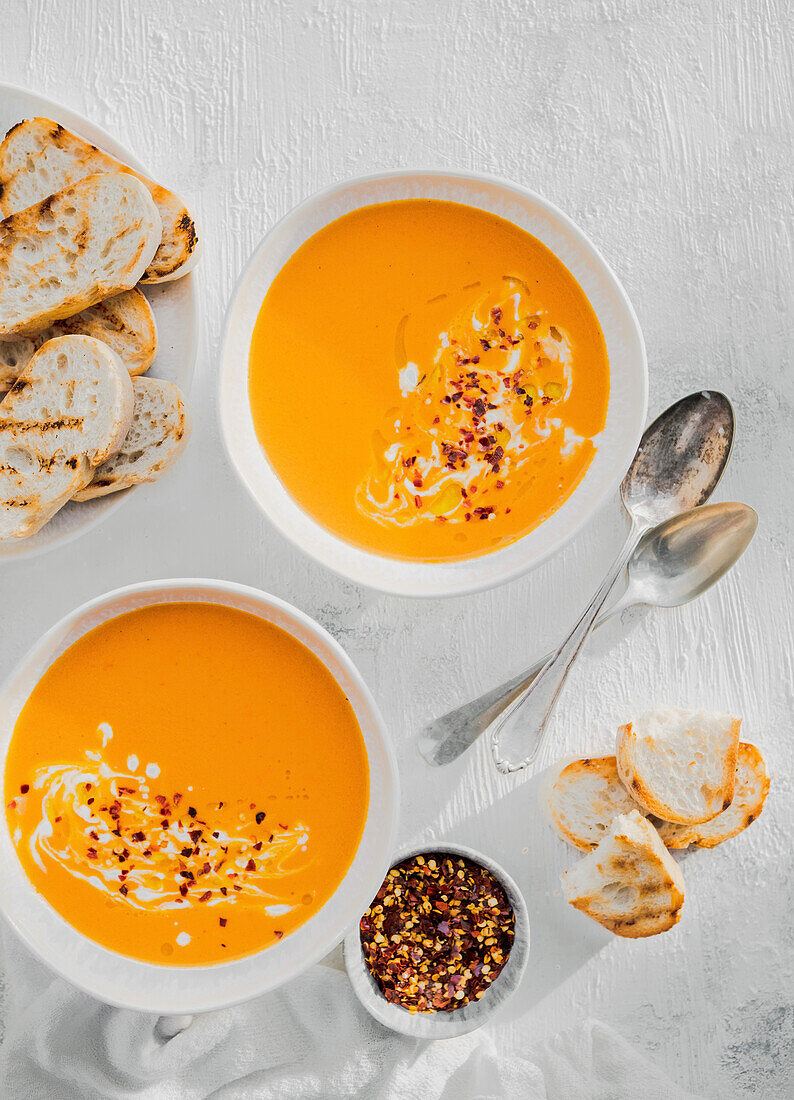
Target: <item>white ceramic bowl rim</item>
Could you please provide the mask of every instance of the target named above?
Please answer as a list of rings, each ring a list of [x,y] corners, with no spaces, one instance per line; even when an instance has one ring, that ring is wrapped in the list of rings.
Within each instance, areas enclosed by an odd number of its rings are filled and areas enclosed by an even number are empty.
[[[515,920],[514,941],[506,964],[483,998],[451,1013],[444,1012],[413,1014],[398,1005],[387,1002],[365,963],[358,925],[349,932],[345,940],[344,951],[347,970],[356,995],[373,1017],[386,1026],[403,1034],[430,1039],[452,1038],[469,1032],[484,1025],[514,993],[520,984],[526,969],[530,948],[530,931],[527,905],[518,885],[502,866],[490,857],[470,847],[452,843],[434,842],[423,845],[414,845],[401,851],[390,863],[390,869],[415,855],[451,855],[465,858],[489,871],[500,882],[513,909]]]
[[[501,584],[540,564],[574,536],[615,492],[636,451],[647,412],[647,367],[644,343],[637,319],[623,288],[596,247],[562,210],[529,190],[490,175],[438,169],[382,171],[332,185],[303,201],[272,227],[253,254],[238,281],[228,310],[223,341],[219,401],[222,433],[231,461],[256,503],[282,533],[311,556],[339,574],[373,588],[405,596],[435,597],[465,594]],[[376,203],[411,197],[438,198],[478,206],[508,219],[536,236],[560,258],[585,291],[599,319],[606,340],[611,370],[611,389],[607,420],[595,457],[581,483],[563,505],[539,527],[508,546],[477,558],[454,562],[416,562],[382,556],[346,542],[309,516],[288,493],[270,464],[256,435],[248,394],[248,366],[251,338],[262,301],[274,277],[298,247],[325,225],[353,209]]]
[[[73,929],[33,887],[15,853],[4,811],[0,823],[0,910],[27,946],[46,964],[73,984],[104,1001],[122,1007],[175,1015],[209,1011],[236,1004],[282,985],[328,953],[359,918],[380,885],[391,861],[399,802],[397,770],[391,743],[376,705],[359,672],[339,644],[310,617],[280,599],[250,587],[227,581],[196,579],[171,579],[131,585],[102,595],[71,612],[43,636],[0,689],[0,757],[4,774],[6,754],[17,717],[35,684],[55,658],[91,628],[126,611],[151,604],[184,601],[220,603],[248,611],[282,627],[318,656],[338,681],[356,713],[367,748],[370,772],[370,805],[362,839],[350,869],[331,898],[311,919],[271,948],[235,961],[206,967],[157,966],[110,951]]]

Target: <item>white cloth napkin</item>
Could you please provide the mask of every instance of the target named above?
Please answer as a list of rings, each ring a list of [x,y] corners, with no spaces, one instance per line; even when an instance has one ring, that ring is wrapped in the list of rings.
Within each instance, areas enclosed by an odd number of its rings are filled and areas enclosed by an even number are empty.
[[[327,964],[316,966],[283,989],[239,1007],[195,1018],[186,1029],[168,1040],[159,1034],[158,1017],[105,1006],[54,976],[4,930],[3,1038],[0,1047],[0,1095],[6,1100],[204,1100],[328,1100],[352,1097],[380,1100],[638,1100],[698,1100],[676,1087],[609,1027],[591,1020],[527,1051],[521,1057],[501,1058],[486,1032],[433,1043],[399,1037],[373,1021],[359,1005],[345,975]]]

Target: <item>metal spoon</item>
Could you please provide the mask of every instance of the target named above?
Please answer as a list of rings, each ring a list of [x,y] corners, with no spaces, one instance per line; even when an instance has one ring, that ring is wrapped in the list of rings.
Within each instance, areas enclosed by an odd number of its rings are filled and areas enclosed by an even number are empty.
[[[723,394],[704,391],[682,399],[659,416],[644,432],[639,447],[621,486],[621,499],[631,522],[627,540],[586,609],[563,643],[529,686],[499,717],[490,737],[496,767],[503,773],[518,771],[532,762],[537,754],[552,713],[569,672],[600,611],[643,534],[653,526],[692,507],[704,503],[721,477],[731,450],[734,422],[731,405]],[[502,746],[502,734],[506,728],[512,737],[507,752]],[[522,721],[520,732],[512,719],[520,708]]]
[[[677,607],[694,600],[720,579],[739,559],[751,541],[757,525],[757,515],[749,506],[738,503],[719,503],[692,509],[653,528],[644,535],[628,564],[628,584],[621,597],[597,618],[596,629],[631,606]],[[471,747],[514,699],[524,691],[549,659],[549,654],[528,670],[472,701],[428,723],[420,735],[419,750],[429,763],[440,767],[451,763]]]

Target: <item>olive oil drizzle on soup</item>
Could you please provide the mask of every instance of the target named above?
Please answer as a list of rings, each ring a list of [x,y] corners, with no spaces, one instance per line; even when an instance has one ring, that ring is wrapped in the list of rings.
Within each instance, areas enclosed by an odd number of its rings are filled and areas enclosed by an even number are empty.
[[[7,758],[5,788],[7,823],[19,857],[32,884],[72,926],[108,948],[152,963],[202,966],[241,957],[276,943],[310,918],[331,896],[353,861],[366,819],[370,786],[366,750],[353,710],[328,669],[294,637],[255,616],[229,607],[200,603],[170,603],[141,608],[108,621],[81,637],[47,669],[19,715]]]
[[[406,200],[360,208],[327,225],[297,250],[274,279],[262,305],[251,345],[249,391],[257,436],[282,483],[306,512],[343,539],[386,556],[420,560],[452,560],[483,554],[514,541],[546,519],[570,496],[589,466],[605,423],[609,394],[609,368],[604,339],[592,307],[571,273],[541,242],[512,223],[471,206],[433,200]]]

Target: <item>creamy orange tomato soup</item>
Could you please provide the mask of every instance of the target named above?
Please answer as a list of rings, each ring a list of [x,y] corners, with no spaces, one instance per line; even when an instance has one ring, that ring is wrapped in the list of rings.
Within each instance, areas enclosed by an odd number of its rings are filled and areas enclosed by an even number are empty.
[[[333,893],[352,862],[362,834],[368,806],[368,764],[362,736],[352,708],[329,671],[304,646],[282,630],[244,612],[208,603],[154,605],[117,617],[86,634],[54,662],[33,691],[18,719],[7,758],[5,789],[7,822],[20,860],[33,885],[72,926],[108,948],[149,962],[182,965],[215,963],[243,956],[279,941],[313,915]]]
[[[509,543],[541,523],[567,499],[588,468],[605,422],[609,392],[609,370],[605,344],[596,315],[574,277],[542,243],[512,223],[470,206],[431,200],[407,200],[361,208],[326,226],[296,251],[274,280],[263,303],[252,340],[249,384],[252,412],[260,441],[281,482],[308,513],[342,538],[385,555],[409,559],[448,560],[482,554]]]

